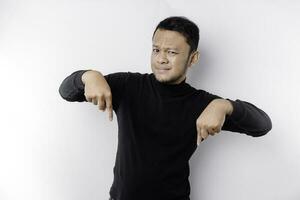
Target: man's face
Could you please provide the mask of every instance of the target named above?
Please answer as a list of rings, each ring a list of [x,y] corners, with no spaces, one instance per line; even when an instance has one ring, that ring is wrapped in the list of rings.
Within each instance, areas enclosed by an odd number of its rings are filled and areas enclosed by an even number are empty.
[[[194,53],[189,57],[188,55],[190,47],[186,41],[184,36],[177,32],[168,30],[157,29],[153,38],[152,42],[151,67],[153,73],[158,81],[165,83],[172,84],[177,84],[184,80],[186,73],[187,69],[190,65],[190,58],[193,57]]]

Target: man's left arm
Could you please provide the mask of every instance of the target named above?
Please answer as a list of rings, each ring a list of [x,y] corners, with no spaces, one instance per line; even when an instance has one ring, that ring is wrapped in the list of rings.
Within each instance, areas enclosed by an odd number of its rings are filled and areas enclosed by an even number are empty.
[[[224,102],[224,106],[228,107],[224,110],[227,110],[224,123],[221,130],[226,130],[228,131],[244,133],[251,136],[256,137],[263,136],[272,129],[272,122],[269,116],[261,109],[251,103],[237,99],[234,101],[228,98],[221,100]]]

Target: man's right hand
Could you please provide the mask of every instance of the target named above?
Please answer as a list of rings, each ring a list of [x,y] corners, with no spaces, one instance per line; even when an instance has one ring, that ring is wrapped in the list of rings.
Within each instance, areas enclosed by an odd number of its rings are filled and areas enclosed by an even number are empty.
[[[109,120],[112,122],[113,118],[112,95],[110,87],[101,72],[93,70],[89,70],[91,71],[87,71],[82,75],[81,79],[85,86],[84,93],[85,97],[88,102],[92,102],[94,105],[98,105],[98,108],[104,112],[107,108],[109,115]]]

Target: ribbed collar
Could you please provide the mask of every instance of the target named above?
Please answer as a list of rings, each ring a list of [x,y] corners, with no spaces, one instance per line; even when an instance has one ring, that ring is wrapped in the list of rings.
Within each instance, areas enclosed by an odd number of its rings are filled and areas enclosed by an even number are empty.
[[[160,82],[156,79],[154,74],[152,72],[150,75],[150,78],[154,86],[162,96],[173,96],[171,97],[178,96],[182,96],[191,92],[195,88],[191,87],[187,82],[186,84],[186,77],[184,80],[177,84],[169,84]]]

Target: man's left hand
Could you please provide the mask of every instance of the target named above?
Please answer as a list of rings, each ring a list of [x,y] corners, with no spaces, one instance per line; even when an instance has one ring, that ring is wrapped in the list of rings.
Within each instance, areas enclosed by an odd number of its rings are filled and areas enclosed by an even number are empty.
[[[204,110],[197,119],[196,121],[197,133],[197,144],[199,145],[201,141],[205,140],[208,136],[209,135],[215,135],[215,134],[220,132],[225,120],[226,114],[230,115],[233,111],[233,107],[230,101],[225,99],[214,99],[214,100],[210,102]]]

